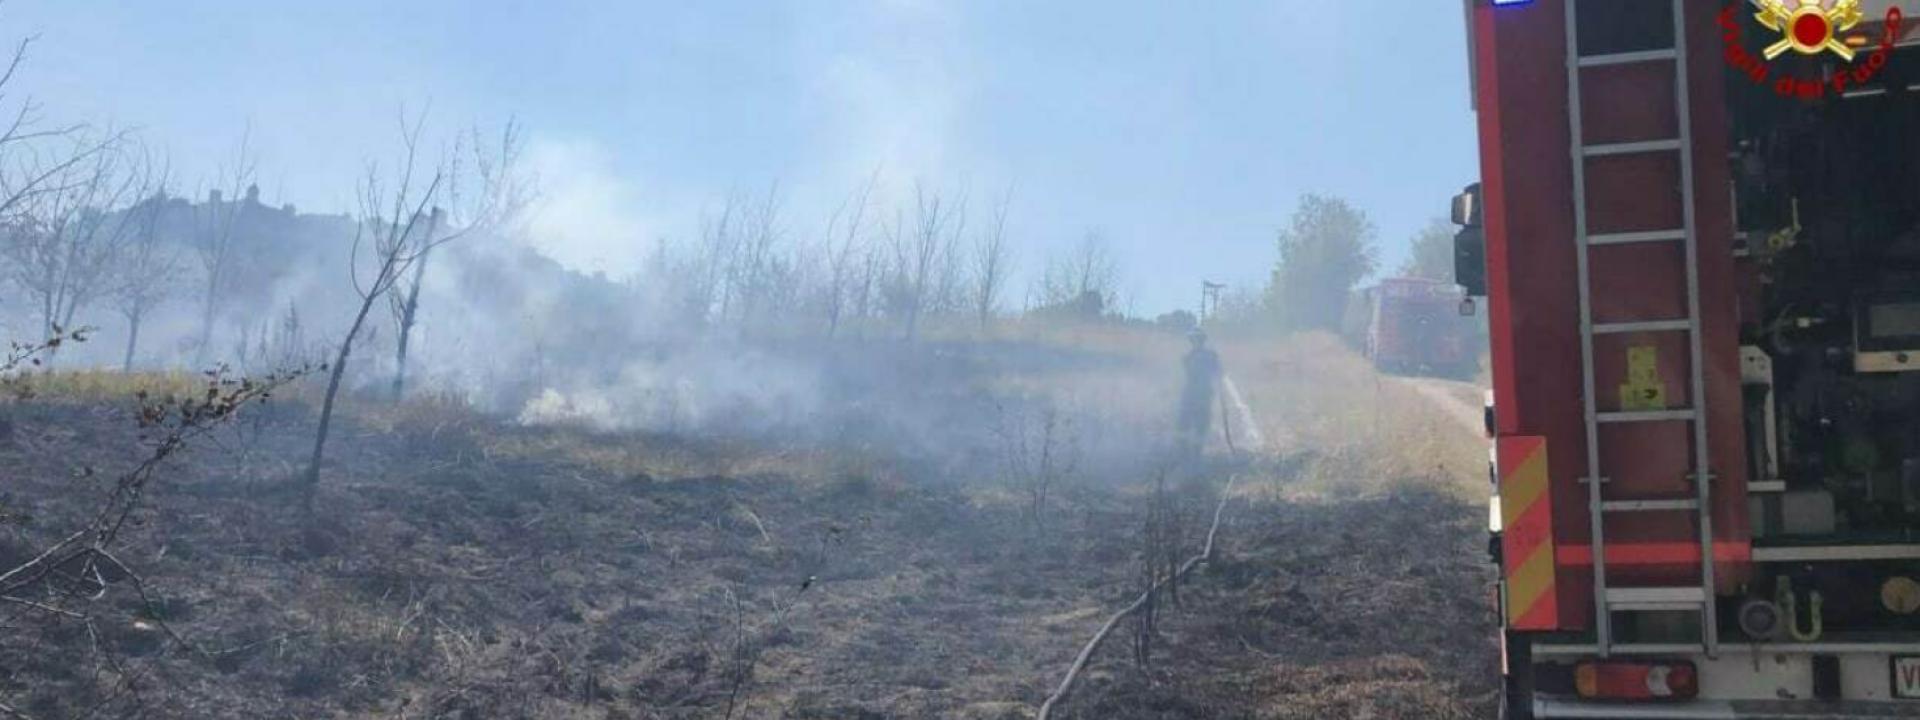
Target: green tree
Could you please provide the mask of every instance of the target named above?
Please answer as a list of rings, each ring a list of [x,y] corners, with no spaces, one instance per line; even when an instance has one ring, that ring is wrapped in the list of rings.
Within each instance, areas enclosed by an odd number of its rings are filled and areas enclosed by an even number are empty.
[[[1410,239],[1408,256],[1398,270],[1399,276],[1422,278],[1450,282],[1454,281],[1454,257],[1453,240],[1456,228],[1451,222],[1443,218],[1437,218],[1430,221],[1427,226]]]
[[[1302,196],[1288,226],[1278,236],[1279,259],[1273,271],[1266,298],[1277,316],[1289,329],[1321,329],[1337,331],[1353,286],[1376,267],[1375,227],[1365,213],[1342,199],[1311,194]]]

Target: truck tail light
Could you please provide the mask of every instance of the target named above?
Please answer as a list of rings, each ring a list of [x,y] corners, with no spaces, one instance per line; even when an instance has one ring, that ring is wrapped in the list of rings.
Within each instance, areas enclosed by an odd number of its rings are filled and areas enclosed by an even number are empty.
[[[1589,661],[1578,664],[1574,670],[1576,691],[1581,698],[1600,700],[1689,700],[1698,694],[1698,679],[1696,669],[1691,662]]]

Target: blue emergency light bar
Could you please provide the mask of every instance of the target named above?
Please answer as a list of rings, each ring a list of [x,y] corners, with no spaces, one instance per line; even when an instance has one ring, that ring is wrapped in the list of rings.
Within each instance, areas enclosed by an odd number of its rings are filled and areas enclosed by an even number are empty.
[[[1522,5],[1532,2],[1532,0],[1492,0],[1492,4],[1497,7],[1502,6]]]

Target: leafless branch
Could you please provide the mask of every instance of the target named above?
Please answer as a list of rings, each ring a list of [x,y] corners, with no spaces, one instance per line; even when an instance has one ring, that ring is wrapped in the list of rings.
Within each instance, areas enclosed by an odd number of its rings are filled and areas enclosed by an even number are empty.
[[[1011,248],[1007,245],[1006,222],[1014,188],[1009,186],[1005,194],[992,210],[985,227],[976,242],[974,249],[972,273],[972,302],[983,332],[997,309],[1011,269]]]
[[[196,364],[206,363],[211,351],[217,311],[231,290],[238,267],[236,234],[243,215],[248,209],[245,192],[254,187],[255,161],[251,152],[251,128],[247,127],[236,143],[233,154],[217,173],[205,202],[195,207],[193,245],[202,269],[203,292]]]
[[[421,226],[430,217],[426,212],[440,197],[447,179],[446,165],[437,166],[422,188],[416,185],[421,137],[426,116],[409,121],[403,109],[400,122],[401,158],[392,188],[384,187],[377,166],[371,166],[360,188],[362,213],[352,250],[353,264],[348,273],[360,302],[353,319],[334,353],[313,447],[303,478],[306,505],[310,511],[320,481],[320,472],[338,393],[352,352],[372,310],[429,251],[457,236],[438,238]],[[371,240],[370,276],[363,278],[359,251]]]
[[[871,196],[879,177],[877,167],[861,188],[831,215],[826,229],[824,243],[829,267],[825,285],[822,289],[828,324],[827,333],[830,338],[836,335],[845,316],[848,304],[853,301],[855,293],[855,264],[866,241],[864,224],[870,205]],[[844,217],[845,225],[839,225]]]

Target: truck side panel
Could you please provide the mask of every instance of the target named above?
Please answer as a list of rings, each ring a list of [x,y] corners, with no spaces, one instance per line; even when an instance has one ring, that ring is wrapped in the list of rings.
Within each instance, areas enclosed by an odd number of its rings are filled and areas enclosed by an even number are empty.
[[[1542,0],[1516,7],[1476,7],[1476,60],[1497,431],[1502,435],[1543,437],[1548,453],[1558,629],[1587,628],[1593,612],[1582,368],[1566,57],[1565,3]],[[1722,589],[1738,581],[1744,569],[1747,529],[1737,332],[1720,47],[1713,20],[1719,6],[1707,0],[1687,0],[1696,218],[1716,548]],[[1596,247],[1591,254],[1595,321],[1629,322],[1685,316],[1684,256],[1676,243]],[[1588,159],[1590,232],[1672,229],[1681,226],[1677,163],[1628,157]],[[1658,81],[1643,66],[1623,65],[1582,70],[1589,143],[1656,139],[1673,136],[1672,80]],[[1684,492],[1691,438],[1683,423],[1606,426],[1601,435],[1602,474],[1610,479],[1607,496],[1638,498]],[[1697,582],[1698,544],[1691,515],[1676,512],[1608,520],[1609,580],[1621,585]],[[1651,368],[1659,401],[1672,408],[1690,407],[1684,333],[1604,336],[1595,346],[1596,396],[1601,409],[1620,409],[1635,363]],[[1608,3],[1587,3],[1612,13]]]

